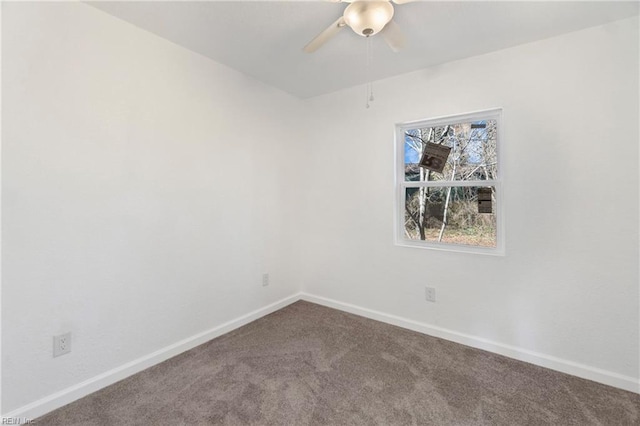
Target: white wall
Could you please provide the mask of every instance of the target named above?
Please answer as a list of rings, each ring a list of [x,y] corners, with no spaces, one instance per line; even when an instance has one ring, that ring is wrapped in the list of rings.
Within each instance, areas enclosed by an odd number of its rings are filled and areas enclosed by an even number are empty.
[[[287,254],[291,243],[284,204],[288,164],[286,143],[292,132],[287,118],[299,109],[300,101],[81,3],[19,3],[3,3],[2,169],[3,201],[2,410],[3,414],[298,292],[298,285],[287,279]],[[52,336],[67,331],[73,334],[72,354],[52,359]],[[271,286],[261,287],[261,272],[271,273]]]
[[[622,21],[381,81],[374,84],[377,99],[369,110],[364,108],[364,87],[353,88],[309,100],[308,105],[316,121],[307,148],[302,217],[307,219],[297,262],[297,276],[308,293],[472,336],[478,342],[485,340],[577,364],[609,374],[637,387],[639,355],[638,228],[638,74],[638,18]],[[394,173],[393,147],[394,123],[491,108],[504,107],[504,184],[506,203],[506,257],[496,257],[393,246]],[[438,302],[434,304],[424,302],[424,285],[436,286]]]

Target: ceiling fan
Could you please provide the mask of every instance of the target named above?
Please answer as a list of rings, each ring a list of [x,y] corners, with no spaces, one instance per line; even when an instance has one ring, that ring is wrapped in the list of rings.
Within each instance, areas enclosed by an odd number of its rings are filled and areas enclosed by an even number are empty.
[[[396,4],[404,4],[413,0],[329,0],[335,2],[344,2],[351,3],[345,9],[343,15],[306,45],[303,50],[308,53],[314,52],[335,35],[345,26],[349,26],[356,34],[367,37],[380,33],[391,49],[397,52],[405,45],[405,38],[398,25],[392,20],[394,12],[394,8],[392,2]]]

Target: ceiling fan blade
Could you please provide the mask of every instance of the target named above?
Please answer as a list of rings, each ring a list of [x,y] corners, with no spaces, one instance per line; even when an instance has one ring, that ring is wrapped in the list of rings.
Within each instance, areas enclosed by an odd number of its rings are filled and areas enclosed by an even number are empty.
[[[394,52],[397,52],[406,46],[406,39],[399,26],[395,21],[391,20],[384,28],[380,33],[383,37],[385,41]]]
[[[310,53],[314,52],[330,39],[334,36],[346,25],[343,17],[341,16],[330,26],[322,32],[317,36],[303,48],[304,52]]]
[[[416,1],[417,0],[392,0],[393,3],[401,5],[402,4],[408,3]]]

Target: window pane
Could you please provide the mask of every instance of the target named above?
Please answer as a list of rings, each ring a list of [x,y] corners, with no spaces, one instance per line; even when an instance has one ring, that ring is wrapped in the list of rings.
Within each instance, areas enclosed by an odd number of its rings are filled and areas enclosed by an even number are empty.
[[[496,247],[496,241],[495,187],[479,187],[439,187],[405,188],[405,197],[404,226],[405,237],[412,240],[424,240],[430,242],[437,242],[485,247]],[[481,193],[480,197],[488,199],[482,207],[492,213],[481,213],[479,208],[478,195],[479,188]]]
[[[437,181],[441,180],[458,181],[494,180],[498,178],[496,142],[497,138],[497,121],[493,119],[430,127],[424,127],[406,130],[404,134],[404,155],[405,181]],[[427,143],[439,144],[452,148],[442,173],[426,169],[419,166],[420,161]]]

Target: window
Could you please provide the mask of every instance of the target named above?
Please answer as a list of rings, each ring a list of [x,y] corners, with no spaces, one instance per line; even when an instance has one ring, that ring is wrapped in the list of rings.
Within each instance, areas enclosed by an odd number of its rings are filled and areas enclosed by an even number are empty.
[[[396,245],[501,255],[504,254],[504,241],[502,203],[502,171],[500,167],[499,148],[501,141],[501,108],[485,111],[400,124],[396,126]]]

